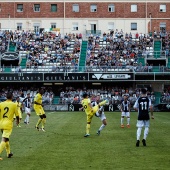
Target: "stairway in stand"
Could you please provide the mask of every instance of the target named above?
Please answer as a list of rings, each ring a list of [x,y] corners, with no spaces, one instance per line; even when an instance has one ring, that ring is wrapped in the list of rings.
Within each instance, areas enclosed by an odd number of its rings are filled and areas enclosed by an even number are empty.
[[[27,59],[26,58],[22,58],[22,60],[20,64],[21,67],[24,68],[26,67],[26,63]]]
[[[170,57],[168,57],[168,60],[167,67],[170,68]]]
[[[160,103],[161,93],[162,92],[154,92],[155,98],[155,104],[159,104]]]
[[[16,44],[12,42],[10,42],[8,51],[11,52],[15,52],[16,50]]]
[[[82,71],[84,66],[86,65],[86,59],[87,45],[87,41],[82,41],[81,50],[80,58],[79,67],[79,71]]]
[[[154,40],[154,58],[160,58],[161,56],[160,57],[161,53],[161,48],[162,50],[161,45],[161,41],[159,40]]]
[[[141,63],[142,63],[142,66],[145,66],[145,58],[141,57],[139,57],[138,60],[138,64]]]

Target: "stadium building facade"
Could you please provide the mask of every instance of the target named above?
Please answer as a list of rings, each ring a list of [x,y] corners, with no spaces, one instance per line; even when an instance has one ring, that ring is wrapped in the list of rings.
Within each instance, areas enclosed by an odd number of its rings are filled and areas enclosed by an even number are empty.
[[[0,29],[7,30],[33,30],[36,32],[41,32],[43,29],[47,31],[51,29],[59,31],[62,35],[70,32],[75,33],[82,33],[85,35],[92,32],[98,34],[112,30],[116,30],[120,31],[121,29],[125,32],[131,32],[133,36],[137,33],[146,33],[157,31],[157,32],[170,30],[170,1],[168,0],[102,0],[59,0],[40,0],[32,1],[34,0],[0,0]]]

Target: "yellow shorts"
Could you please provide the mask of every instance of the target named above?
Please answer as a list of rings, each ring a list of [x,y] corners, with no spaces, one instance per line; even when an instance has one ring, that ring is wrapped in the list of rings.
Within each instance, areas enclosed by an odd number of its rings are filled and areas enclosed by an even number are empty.
[[[99,106],[97,105],[93,107],[92,111],[93,115],[99,110]]]
[[[99,106],[97,105],[95,106],[94,106],[91,112],[92,113],[87,114],[87,122],[90,123],[91,123],[91,121],[95,113],[99,110]]]
[[[3,130],[2,137],[5,138],[9,138],[12,132],[12,129],[8,130]]]
[[[40,105],[36,105],[34,108],[35,111],[38,116],[41,115],[45,114],[43,107]]]

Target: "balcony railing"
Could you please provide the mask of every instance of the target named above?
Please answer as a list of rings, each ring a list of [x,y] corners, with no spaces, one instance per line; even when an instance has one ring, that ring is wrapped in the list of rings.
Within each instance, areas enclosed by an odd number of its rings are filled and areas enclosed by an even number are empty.
[[[92,34],[94,36],[99,35],[97,36],[101,36],[101,30],[86,30],[86,36],[90,36]]]
[[[28,73],[59,73],[68,72],[72,73],[77,72],[81,73],[86,72],[86,73],[88,72],[93,73],[91,72],[104,73],[123,73],[121,72],[130,73],[170,73],[170,68],[169,68],[165,66],[117,66],[99,67],[89,66],[81,67],[75,66],[77,67],[67,66],[59,66],[55,68],[47,68],[42,66],[36,67],[32,67],[28,68],[24,67],[14,67],[16,66],[6,67],[4,66],[0,68],[0,73],[21,73],[19,72]]]

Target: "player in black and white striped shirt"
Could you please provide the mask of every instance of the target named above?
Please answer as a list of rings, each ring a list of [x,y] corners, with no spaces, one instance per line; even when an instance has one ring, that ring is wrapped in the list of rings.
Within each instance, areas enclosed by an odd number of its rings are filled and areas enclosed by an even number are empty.
[[[124,95],[124,99],[121,104],[120,108],[121,112],[121,128],[124,128],[124,117],[128,118],[127,119],[127,128],[130,128],[130,102],[128,100],[128,95]]]
[[[138,98],[134,105],[134,108],[137,112],[138,110],[138,115],[137,126],[136,124],[137,128],[137,138],[136,147],[139,147],[140,142],[140,138],[142,129],[142,127],[145,127],[144,132],[143,141],[142,139],[143,146],[146,146],[146,139],[149,132],[150,121],[148,120],[150,120],[149,111],[150,109],[151,114],[151,118],[154,119],[153,114],[153,110],[152,106],[151,101],[147,96],[146,89],[142,89],[141,92],[141,97]]]
[[[31,114],[31,109],[32,101],[31,103],[30,93],[28,93],[27,96],[22,102],[24,104],[25,108],[25,113],[27,114],[25,119],[24,122],[25,124],[29,124],[29,118]]]
[[[106,117],[104,111],[104,106],[101,106],[99,110],[99,112],[98,110],[95,114],[96,117],[100,118],[101,122],[102,120],[102,125],[100,127],[97,132],[98,135],[100,135],[100,133],[104,128],[107,124]],[[97,95],[96,97],[96,101],[92,101],[92,106],[94,106],[98,105],[98,104],[100,101],[100,95]]]

